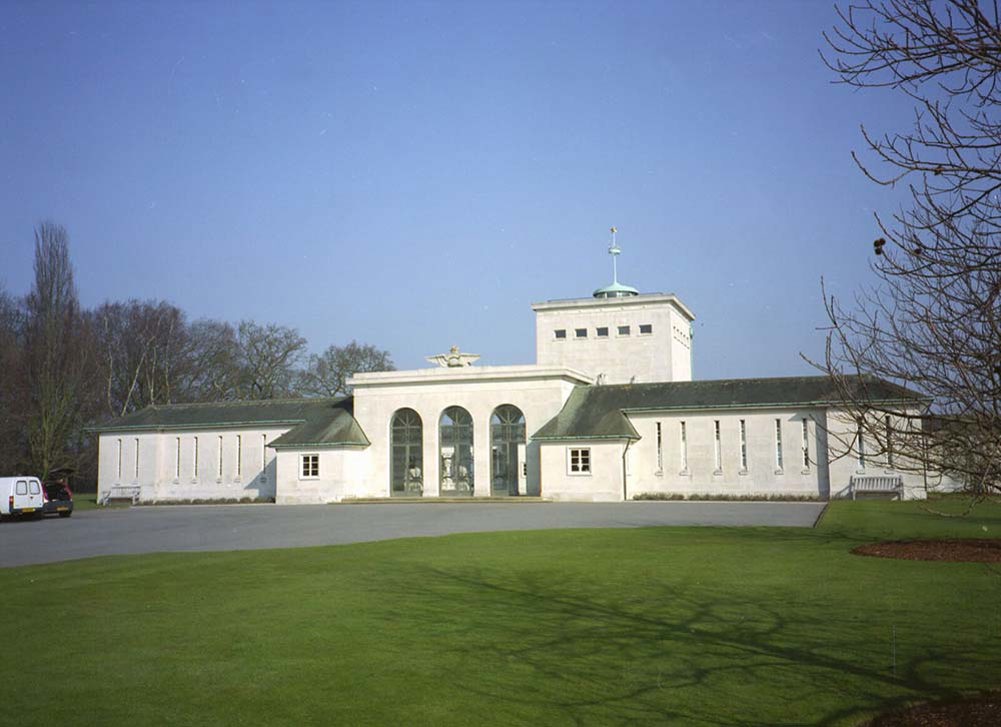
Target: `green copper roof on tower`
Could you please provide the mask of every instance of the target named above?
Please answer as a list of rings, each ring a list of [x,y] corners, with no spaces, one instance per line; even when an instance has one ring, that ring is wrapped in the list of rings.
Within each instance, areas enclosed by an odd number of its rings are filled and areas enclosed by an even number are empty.
[[[613,284],[594,290],[593,297],[598,298],[620,298],[634,296],[639,294],[638,290],[630,286],[618,282],[617,275],[617,256],[621,254],[621,250],[616,243],[616,236],[617,228],[610,228],[611,236],[611,245],[608,250],[613,262]]]

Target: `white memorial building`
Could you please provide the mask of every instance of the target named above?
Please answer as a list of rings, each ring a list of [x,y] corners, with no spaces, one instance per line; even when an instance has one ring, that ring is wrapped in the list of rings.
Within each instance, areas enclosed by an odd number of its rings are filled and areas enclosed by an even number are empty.
[[[478,356],[453,349],[429,358],[430,368],[354,375],[351,397],[151,406],[99,427],[99,498],[127,494],[143,501],[273,498],[278,504],[335,502],[356,498],[535,497],[557,501],[623,501],[642,494],[685,495],[835,497],[845,495],[853,476],[889,474],[900,478],[905,497],[924,496],[922,476],[894,471],[892,459],[869,457],[852,424],[839,417],[833,389],[826,376],[692,381],[692,312],[675,294],[643,293],[618,282],[614,264],[620,251],[612,237],[613,283],[584,298],[536,303],[536,363],[510,366],[478,365]],[[885,381],[866,379],[867,390],[888,402],[916,402],[918,394]]]

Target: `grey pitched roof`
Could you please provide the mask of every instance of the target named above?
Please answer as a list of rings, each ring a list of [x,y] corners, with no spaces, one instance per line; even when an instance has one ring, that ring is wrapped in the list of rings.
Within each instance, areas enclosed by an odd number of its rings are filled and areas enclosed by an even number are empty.
[[[653,410],[715,410],[797,406],[827,406],[837,404],[840,398],[827,376],[739,379],[598,386],[581,386],[574,389],[561,411],[534,434],[532,439],[639,439],[638,434],[623,412]],[[858,387],[866,386],[869,399],[881,401],[922,401],[920,393],[874,377],[861,377],[856,380]]]
[[[157,431],[249,426],[292,425],[291,429],[268,445],[279,447],[350,445],[368,445],[369,441],[353,417],[353,398],[324,398],[240,401],[149,406],[141,410],[92,428],[96,432]]]

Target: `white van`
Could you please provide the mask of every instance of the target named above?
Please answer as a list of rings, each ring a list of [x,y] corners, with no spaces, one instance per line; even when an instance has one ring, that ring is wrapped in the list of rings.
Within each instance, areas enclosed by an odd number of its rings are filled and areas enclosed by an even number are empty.
[[[13,477],[0,477],[0,515],[4,516],[19,515],[34,515],[39,517],[43,514],[44,498],[41,483],[38,478],[28,476],[17,476]]]

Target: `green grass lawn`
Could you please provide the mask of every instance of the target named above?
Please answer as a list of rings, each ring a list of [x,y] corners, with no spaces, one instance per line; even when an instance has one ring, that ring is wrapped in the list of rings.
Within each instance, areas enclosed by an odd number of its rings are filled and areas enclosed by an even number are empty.
[[[1001,537],[1001,505],[984,504],[965,520],[938,519],[911,503],[834,503],[818,530],[703,528],[580,530],[465,535],[283,551],[105,557],[71,563],[0,570],[0,685],[0,724],[337,724],[434,725],[511,724],[853,724],[868,714],[903,703],[1001,686],[1001,568],[975,564],[906,562],[851,556],[847,550],[861,542],[888,537],[963,535]],[[959,510],[961,501],[935,504]]]

